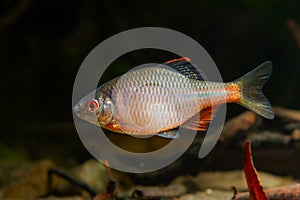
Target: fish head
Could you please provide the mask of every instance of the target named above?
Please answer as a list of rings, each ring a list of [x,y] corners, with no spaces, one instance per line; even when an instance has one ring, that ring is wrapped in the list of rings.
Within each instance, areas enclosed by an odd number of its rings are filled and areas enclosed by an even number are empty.
[[[76,116],[82,119],[95,125],[104,127],[113,120],[113,104],[110,98],[111,97],[106,96],[101,93],[97,95],[92,95],[90,94],[85,97],[78,102],[73,108],[73,112],[74,112]]]

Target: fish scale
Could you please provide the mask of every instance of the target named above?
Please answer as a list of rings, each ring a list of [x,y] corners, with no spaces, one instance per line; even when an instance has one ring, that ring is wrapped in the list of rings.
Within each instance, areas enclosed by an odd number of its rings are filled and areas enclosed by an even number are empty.
[[[235,102],[265,117],[271,119],[275,117],[270,103],[261,91],[263,86],[267,81],[271,75],[272,67],[271,62],[265,62],[253,70],[237,80],[227,83],[223,83],[204,81],[200,72],[193,66],[188,58],[181,58],[164,63],[169,67],[145,67],[132,70],[102,85],[96,89],[96,94],[94,97],[86,96],[75,106],[74,111],[81,118],[94,124],[115,132],[136,135],[150,135],[157,134],[163,137],[175,137],[172,131],[182,125],[185,128],[193,130],[205,130],[210,122],[213,118],[212,107],[225,103]]]
[[[217,103],[221,103],[225,102],[226,96],[226,92],[224,92],[224,84],[220,83],[209,83],[202,81],[189,79],[182,75],[172,71],[163,69],[159,70],[156,68],[149,68],[144,71],[138,70],[131,74],[127,78],[126,74],[118,81],[114,88],[117,97],[114,101],[116,105],[123,105],[121,106],[116,106],[117,121],[125,121],[132,125],[124,127],[124,132],[128,133],[132,133],[136,131],[134,126],[131,124],[135,124],[139,126],[146,126],[154,118],[160,121],[165,121],[164,126],[160,124],[144,130],[142,131],[146,134],[150,134],[166,127],[170,127],[174,128],[190,118],[198,112],[199,108],[204,108],[212,105],[214,100],[213,97],[219,94],[215,91],[219,89],[223,96],[223,102],[215,102]],[[127,87],[130,88],[126,95],[122,95]],[[131,78],[138,76],[139,77],[131,81]],[[172,81],[172,78],[166,78],[168,77],[172,77],[177,81]],[[162,110],[169,114],[162,114]],[[168,121],[163,119],[168,116]],[[153,96],[157,96],[160,98],[153,98]],[[154,76],[156,73],[161,73],[158,75]],[[157,77],[157,79],[152,78]]]

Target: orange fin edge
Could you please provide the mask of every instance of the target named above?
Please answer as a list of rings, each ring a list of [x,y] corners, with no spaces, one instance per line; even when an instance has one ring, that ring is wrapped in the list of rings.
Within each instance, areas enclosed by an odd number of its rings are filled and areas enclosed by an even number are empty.
[[[187,57],[183,57],[183,58],[174,59],[169,61],[166,61],[165,64],[171,63],[175,62],[186,61],[190,62],[191,60],[191,59]]]

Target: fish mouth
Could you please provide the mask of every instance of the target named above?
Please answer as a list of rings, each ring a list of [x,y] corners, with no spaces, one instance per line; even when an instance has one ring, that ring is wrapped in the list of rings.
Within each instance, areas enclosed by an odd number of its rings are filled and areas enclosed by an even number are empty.
[[[72,110],[75,116],[84,121],[88,122],[97,126],[100,126],[96,115],[95,113],[90,113],[81,108],[80,105],[77,105],[73,107]]]
[[[78,105],[77,105],[72,108],[73,114],[74,112],[77,116],[80,112],[80,109]]]

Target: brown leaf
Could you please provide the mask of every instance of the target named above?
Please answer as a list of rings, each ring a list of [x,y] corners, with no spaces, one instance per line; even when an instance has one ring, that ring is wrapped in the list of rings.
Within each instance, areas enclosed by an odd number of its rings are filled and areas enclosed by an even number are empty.
[[[100,194],[96,195],[93,199],[94,200],[112,200],[116,199],[116,196],[112,194]]]
[[[256,115],[254,112],[250,111],[246,111],[238,116],[231,119],[227,122],[226,123],[223,129],[222,134],[220,137],[220,141],[224,141],[232,137],[237,133],[242,130],[247,130],[255,123],[256,119]]]
[[[161,197],[159,198],[166,197],[174,197],[179,196],[185,193],[186,193],[186,188],[184,185],[180,184],[175,184],[173,185],[166,186],[164,187],[146,186],[137,186],[132,194],[132,197],[139,198],[143,197],[144,198],[148,198]]]
[[[297,22],[291,19],[290,19],[288,20],[287,21],[287,28],[291,31],[296,42],[299,48],[300,48],[300,28],[298,24],[296,23]]]
[[[30,169],[18,180],[7,186],[3,188],[0,195],[0,199],[13,199],[32,200],[47,194],[48,190],[48,171],[55,166],[53,162],[49,160],[44,160],[42,161],[41,161],[36,164]]]
[[[106,193],[101,193],[97,195],[92,199],[94,200],[113,200],[117,198],[116,183],[115,181],[111,180],[110,180],[107,186]]]
[[[275,113],[276,116],[289,119],[291,120],[300,121],[300,111],[296,110],[294,110],[283,108],[277,107],[273,107],[273,109]],[[300,40],[299,41],[300,43]]]
[[[269,200],[299,200],[300,198],[300,184],[296,184],[294,185],[290,185],[276,188],[270,189],[265,190],[266,195],[268,199]],[[247,193],[239,193],[235,195],[234,200],[249,200],[249,194]]]

